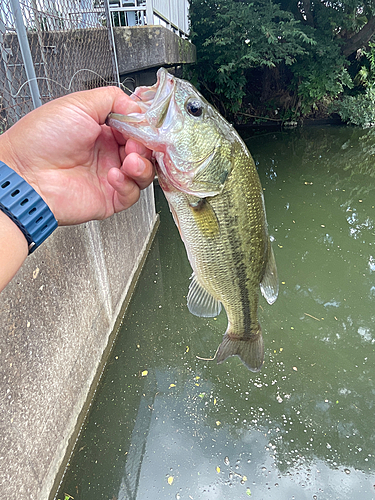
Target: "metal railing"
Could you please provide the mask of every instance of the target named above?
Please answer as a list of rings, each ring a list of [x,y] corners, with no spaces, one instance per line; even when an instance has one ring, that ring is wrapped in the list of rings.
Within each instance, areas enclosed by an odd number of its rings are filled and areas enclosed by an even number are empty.
[[[188,0],[109,0],[109,5],[111,16],[113,26],[128,26],[159,25],[163,26],[173,31],[183,38],[187,38],[189,34],[189,27],[188,14],[189,4]]]

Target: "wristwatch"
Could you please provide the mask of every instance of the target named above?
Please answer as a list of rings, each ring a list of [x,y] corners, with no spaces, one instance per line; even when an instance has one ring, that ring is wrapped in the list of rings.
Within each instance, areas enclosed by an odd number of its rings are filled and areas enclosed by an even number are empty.
[[[48,236],[58,227],[58,223],[49,207],[35,190],[19,175],[0,160],[0,210],[6,214],[17,225],[24,235],[28,243],[29,250],[29,254],[35,251]]]

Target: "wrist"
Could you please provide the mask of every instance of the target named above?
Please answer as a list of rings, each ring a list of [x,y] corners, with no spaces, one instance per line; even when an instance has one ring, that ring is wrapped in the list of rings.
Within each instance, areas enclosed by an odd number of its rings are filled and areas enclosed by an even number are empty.
[[[10,218],[23,234],[28,243],[29,253],[32,253],[57,227],[57,222],[52,212],[44,201],[31,185],[26,182],[20,175],[0,160],[0,210]]]
[[[7,215],[0,211],[0,282],[0,292],[8,284],[20,268],[28,255],[28,247],[26,239],[21,231],[12,221]]]

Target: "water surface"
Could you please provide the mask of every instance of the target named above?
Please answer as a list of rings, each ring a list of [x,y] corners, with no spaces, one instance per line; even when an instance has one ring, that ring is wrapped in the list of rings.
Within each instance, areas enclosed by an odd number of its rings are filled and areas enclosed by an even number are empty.
[[[265,365],[259,374],[250,373],[237,357],[220,364],[196,358],[213,356],[226,328],[227,321],[224,310],[217,318],[198,318],[187,312],[186,298],[191,270],[181,241],[161,192],[156,193],[161,225],[125,318],[117,341],[57,498],[62,500],[70,494],[75,500],[252,499],[256,500],[313,499],[375,499],[375,386],[374,326],[375,306],[375,132],[346,128],[317,128],[244,136],[257,165],[264,190],[268,222],[279,273],[280,291],[278,300],[270,307],[262,297],[260,315],[265,341]]]

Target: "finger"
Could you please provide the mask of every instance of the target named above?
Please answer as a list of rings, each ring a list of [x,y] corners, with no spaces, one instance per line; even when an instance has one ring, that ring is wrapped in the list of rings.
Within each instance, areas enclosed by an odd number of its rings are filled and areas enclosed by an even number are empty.
[[[69,96],[75,104],[88,114],[100,124],[104,124],[107,117],[110,112],[125,114],[141,111],[138,105],[118,87],[102,87],[90,90],[74,93]]]
[[[130,139],[126,142],[125,151],[127,155],[134,152],[145,158],[150,159],[152,155],[152,151],[145,146],[141,143],[140,143],[135,140]]]
[[[123,134],[118,131],[114,129],[111,129],[114,136],[117,142],[120,146],[124,146],[125,145],[127,140],[123,135]]]
[[[107,178],[109,183],[115,191],[114,200],[114,210],[117,212],[129,207],[135,203],[139,198],[140,190],[146,188],[152,181],[154,177],[154,169],[152,163],[148,160],[134,153],[127,156],[121,168],[122,169],[113,168],[108,171]]]
[[[127,177],[119,169],[113,168],[108,172],[108,182],[115,190],[113,202],[113,208],[116,213],[128,208],[137,202],[140,196],[140,189],[137,183],[132,179]]]
[[[152,181],[155,174],[153,165],[150,160],[141,156],[134,152],[126,156],[122,165],[121,170],[125,175],[125,176],[134,180],[138,186],[142,189],[146,188]]]

